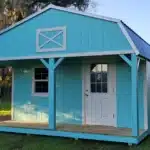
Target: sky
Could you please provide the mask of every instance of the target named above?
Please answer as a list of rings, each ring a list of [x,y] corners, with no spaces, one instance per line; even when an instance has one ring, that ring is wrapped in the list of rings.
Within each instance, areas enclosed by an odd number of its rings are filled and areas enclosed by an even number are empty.
[[[93,0],[92,2],[94,7],[92,10],[91,8],[87,11],[89,12],[105,16],[120,19],[126,23],[129,26],[145,40],[149,43],[150,43],[150,0]]]

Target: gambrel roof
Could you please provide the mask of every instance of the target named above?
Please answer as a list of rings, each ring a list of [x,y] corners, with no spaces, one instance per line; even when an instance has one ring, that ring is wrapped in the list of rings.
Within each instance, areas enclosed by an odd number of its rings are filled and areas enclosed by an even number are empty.
[[[52,5],[50,5],[40,11],[30,16],[15,24],[5,29],[0,32],[0,35],[3,36],[3,34],[25,23],[43,13],[50,9],[53,9],[62,11],[66,12],[80,15],[90,17],[95,18],[112,22],[116,23],[121,29],[124,35],[130,44],[134,53],[137,53],[135,54],[140,55],[150,60],[150,45],[137,34],[129,27],[123,22],[121,20],[113,18],[101,16],[100,15],[96,15],[79,11],[77,11],[70,9],[60,7]]]
[[[136,48],[138,53],[136,54],[140,53],[138,54],[150,60],[150,44],[148,43],[141,37],[135,32],[124,23],[122,22],[123,25],[128,33],[128,35],[129,35],[131,39],[134,44],[135,48]]]

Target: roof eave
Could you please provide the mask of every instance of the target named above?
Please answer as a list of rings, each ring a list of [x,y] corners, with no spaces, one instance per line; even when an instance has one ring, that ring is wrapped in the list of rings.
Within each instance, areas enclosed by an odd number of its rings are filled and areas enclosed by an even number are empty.
[[[122,31],[122,32],[128,41],[136,55],[139,55],[139,51],[136,46],[134,42],[130,36],[128,32],[124,26],[124,22],[120,20],[118,23],[119,26]]]

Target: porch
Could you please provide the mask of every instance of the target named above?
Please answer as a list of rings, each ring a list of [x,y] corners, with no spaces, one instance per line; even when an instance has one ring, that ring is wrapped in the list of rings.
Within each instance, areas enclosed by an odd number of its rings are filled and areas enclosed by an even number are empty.
[[[97,140],[112,141],[138,144],[147,134],[147,127],[144,114],[147,114],[140,108],[143,108],[145,104],[142,93],[138,96],[137,90],[135,92],[136,86],[135,75],[137,75],[137,68],[140,68],[141,64],[135,56],[134,54],[131,54],[132,57],[124,55],[120,55],[119,60],[117,56],[109,56],[109,57],[113,58],[113,61],[103,56],[99,57],[92,57],[92,63],[95,58],[94,64],[108,64],[108,68],[114,64],[117,66],[121,63],[118,68],[120,71],[124,65],[127,72],[121,72],[121,81],[116,89],[112,91],[108,87],[108,91],[111,91],[106,107],[108,107],[110,111],[114,103],[117,111],[114,118],[112,111],[110,116],[113,121],[108,123],[109,119],[105,114],[103,120],[104,125],[95,125],[101,123],[96,121],[100,118],[100,114],[96,115],[98,113],[86,113],[85,106],[85,102],[83,99],[87,97],[86,92],[84,96],[82,85],[82,78],[76,78],[74,75],[77,71],[81,71],[81,64],[73,64],[69,62],[69,66],[62,64],[66,60],[63,58],[57,59],[57,61],[54,59],[41,59],[41,61],[44,65],[48,69],[50,74],[49,79],[51,81],[49,86],[51,90],[46,98],[40,97],[39,100],[33,94],[30,98],[31,103],[25,102],[19,103],[15,103],[22,100],[22,90],[18,94],[18,90],[14,94],[13,96],[17,95],[16,99],[13,99],[12,107],[13,107],[12,113],[13,115],[12,120],[2,121],[0,123],[0,131],[31,134],[68,137],[90,139]],[[61,95],[57,96],[57,92],[62,93],[58,87],[62,87],[61,84],[54,82],[57,78],[57,69],[63,65],[67,68],[73,67],[71,71],[65,70],[64,72],[71,73],[71,75],[66,75],[74,79],[80,80],[79,85],[74,87],[73,92],[74,98],[71,92],[68,99],[68,90],[67,92],[67,96],[64,101],[60,101],[62,96]],[[45,116],[45,113],[48,117],[47,123],[38,122],[38,116]],[[75,86],[77,81],[72,80],[68,82],[68,77],[67,80],[67,89],[70,91],[72,91],[72,81]],[[37,101],[41,103],[46,103],[45,106],[40,105],[39,109],[37,105],[32,103]],[[125,93],[113,93],[120,90],[118,88],[126,89]],[[96,107],[96,104],[90,107],[95,111],[100,109],[100,106]],[[109,104],[114,101],[112,101],[114,95],[116,95],[118,102]],[[22,82],[24,76],[21,69],[21,74],[13,74],[15,75],[22,76],[22,80],[19,81]],[[24,73],[29,77],[31,77],[29,71]],[[140,98],[138,103],[135,94]],[[107,71],[113,72],[115,70],[113,68]],[[127,84],[124,79],[128,80],[131,79]],[[122,83],[126,83],[124,88],[122,87]],[[31,120],[36,118],[37,122],[34,122]],[[72,71],[74,68],[78,68],[76,71]],[[23,94],[27,94],[27,91],[23,91]],[[78,93],[81,97],[75,97]],[[20,89],[19,85],[15,90]],[[138,107],[139,102],[142,107]],[[108,80],[110,83],[115,81]],[[113,126],[106,124],[112,123]],[[111,76],[108,72],[108,78]],[[139,85],[144,84],[142,81]],[[62,110],[61,104],[64,105]],[[84,64],[88,64],[86,60]],[[18,69],[15,73],[19,73]],[[80,72],[79,72],[78,76],[81,76]],[[130,86],[132,91],[130,94]],[[127,110],[125,115],[125,113],[124,109]],[[24,99],[26,98],[26,95],[24,95]],[[27,85],[25,89],[28,89]],[[84,98],[82,99],[82,93]],[[34,108],[35,105],[38,108]],[[79,60],[76,58],[77,62]],[[94,99],[91,101],[94,102]],[[123,103],[126,102],[126,105]],[[117,62],[115,62],[117,58]],[[132,65],[132,61],[134,62]]]
[[[27,124],[21,123],[19,124],[18,122],[14,123],[13,121],[13,124],[8,121],[6,124],[6,122],[1,124],[0,127],[0,132],[20,133],[25,134],[41,135],[52,136],[64,137],[69,138],[82,139],[107,141],[112,142],[116,142],[127,143],[130,145],[135,144],[139,144],[148,134],[148,132],[146,131],[140,131],[140,135],[137,137],[132,137],[131,134],[131,130],[129,129],[121,129],[108,127],[96,127],[100,130],[97,132],[95,133],[94,134],[92,130],[89,130],[89,127],[76,126],[72,125],[72,126],[70,129],[68,128],[68,125],[66,126],[62,125],[60,126],[55,130],[48,129],[47,124],[45,125],[39,124],[41,125],[36,124],[32,124],[33,127],[31,127],[31,123],[25,123]],[[78,131],[74,131],[76,130],[73,131],[73,127],[74,128],[77,130],[78,127]],[[90,128],[94,129],[94,125],[93,127],[91,126]],[[84,131],[82,130],[81,132],[81,128],[84,128]],[[67,127],[65,132],[64,127]],[[45,127],[43,129],[43,126],[47,126]],[[68,131],[68,129],[71,130],[72,131]],[[87,131],[85,131],[86,128]],[[41,127],[42,125],[42,129]],[[107,130],[107,134],[106,132]],[[117,135],[116,133],[117,131]],[[6,126],[3,126],[4,125]],[[121,131],[122,130],[124,131]]]
[[[129,137],[132,136],[132,129],[128,128],[121,128],[109,126],[95,125],[83,125],[65,124],[60,124],[56,126],[56,131],[64,131],[69,132],[84,133],[99,134],[110,135],[125,136]],[[0,127],[8,127],[21,128],[38,129],[50,130],[48,126],[48,123],[40,123],[22,122],[9,120],[7,121],[1,121],[0,123]],[[139,136],[143,134],[146,130],[142,129],[139,132]]]

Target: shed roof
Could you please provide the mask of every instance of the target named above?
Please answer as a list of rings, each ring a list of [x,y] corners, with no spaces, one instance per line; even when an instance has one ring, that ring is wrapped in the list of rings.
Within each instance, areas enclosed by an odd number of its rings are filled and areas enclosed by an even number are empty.
[[[26,22],[34,18],[50,9],[54,9],[71,13],[85,16],[95,18],[104,20],[113,22],[118,24],[120,27],[125,36],[129,42],[134,51],[137,55],[140,55],[149,60],[150,60],[150,44],[149,44],[135,32],[128,26],[122,21],[119,19],[97,15],[89,13],[87,13],[80,11],[70,9],[66,8],[64,8],[52,5],[50,5],[41,10],[20,21],[13,25],[1,31],[0,32],[1,37],[4,33],[5,33],[9,31]]]
[[[140,55],[150,60],[150,44],[147,42],[140,36],[134,31],[124,23],[122,22],[131,39],[135,45],[135,48],[138,50],[139,54]]]

